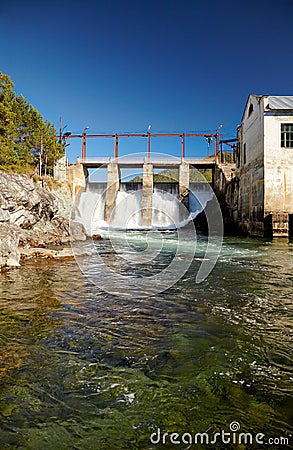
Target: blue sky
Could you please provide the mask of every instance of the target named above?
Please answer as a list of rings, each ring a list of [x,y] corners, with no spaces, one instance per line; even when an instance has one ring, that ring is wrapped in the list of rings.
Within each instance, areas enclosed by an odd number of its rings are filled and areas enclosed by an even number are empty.
[[[293,0],[279,0],[218,1],[210,0],[138,0],[38,1],[23,1],[11,0],[0,5],[0,70],[10,75],[16,86],[16,91],[23,94],[36,108],[58,128],[60,115],[67,130],[80,133],[85,126],[89,126],[89,132],[145,132],[150,123],[153,131],[213,131],[222,123],[225,138],[234,137],[241,118],[247,97],[250,93],[293,96],[292,85]],[[92,140],[88,146],[89,153],[111,154],[114,142]],[[180,142],[161,141],[155,140],[153,150],[180,154]],[[147,142],[123,140],[120,148],[122,153],[145,150]],[[198,139],[187,147],[187,153],[205,154],[207,150],[205,139]],[[69,158],[73,161],[80,152],[80,143],[74,140],[67,149]]]

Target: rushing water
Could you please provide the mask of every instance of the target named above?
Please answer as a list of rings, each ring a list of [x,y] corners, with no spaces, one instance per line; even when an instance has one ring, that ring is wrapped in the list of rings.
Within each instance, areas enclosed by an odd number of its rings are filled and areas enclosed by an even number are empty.
[[[201,241],[192,265],[180,281],[163,293],[148,298],[126,298],[105,293],[83,276],[75,261],[27,261],[20,269],[1,274],[0,383],[0,449],[86,449],[109,450],[190,448],[188,444],[172,445],[168,436],[165,443],[152,444],[149,437],[159,429],[164,433],[207,433],[211,436],[222,430],[229,432],[231,422],[239,422],[242,432],[263,433],[266,438],[288,437],[292,430],[290,423],[292,418],[290,358],[290,318],[293,287],[293,247],[284,242],[268,243],[255,240],[225,239],[218,263],[208,278],[201,284],[195,284],[195,275],[202,258]],[[270,448],[290,448],[277,443],[270,445],[225,445],[218,440],[215,444],[191,446],[191,448]],[[119,267],[108,241],[96,242],[97,252]],[[143,265],[144,272],[160,270],[164,255],[149,263]],[[137,233],[137,246],[141,245],[141,233]],[[166,258],[172,257],[169,247]]]
[[[155,183],[154,191],[152,195],[152,227],[155,229],[174,229],[179,228],[185,225],[193,219],[204,209],[206,205],[214,196],[211,186],[206,182],[201,182],[197,183],[190,183],[189,210],[186,209],[178,199],[178,183]],[[128,230],[132,229],[137,230],[143,228],[141,222],[142,196],[141,183],[125,183],[121,185],[116,197],[115,210],[110,225],[112,229]],[[85,191],[81,195],[76,206],[75,215],[75,219],[83,223],[89,235],[100,233],[102,228],[109,228],[104,219],[105,196],[107,185],[104,183],[88,183]],[[139,185],[133,190],[135,184]],[[131,190],[126,189],[130,185]]]

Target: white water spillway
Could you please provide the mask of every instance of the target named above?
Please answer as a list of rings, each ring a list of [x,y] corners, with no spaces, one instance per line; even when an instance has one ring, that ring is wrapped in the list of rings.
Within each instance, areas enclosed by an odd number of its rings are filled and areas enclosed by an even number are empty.
[[[109,222],[105,222],[105,203],[107,183],[94,183],[88,182],[85,192],[81,193],[79,200],[74,212],[75,220],[80,221],[84,225],[88,235],[91,236],[109,229],[124,230],[133,230],[146,229],[142,224],[143,192],[141,188],[141,183],[121,183],[117,195],[114,209]],[[190,183],[189,188],[187,207],[178,199],[178,183],[164,183],[154,183],[152,198],[152,224],[147,229],[164,230],[181,228],[194,219],[199,213],[203,211],[207,204],[213,197],[214,193],[210,185],[206,182]]]

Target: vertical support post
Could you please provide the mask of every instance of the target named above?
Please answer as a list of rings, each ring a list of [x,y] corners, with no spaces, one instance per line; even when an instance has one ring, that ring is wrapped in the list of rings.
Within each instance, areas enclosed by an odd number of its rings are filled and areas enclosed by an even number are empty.
[[[84,161],[86,157],[86,134],[83,130],[82,135],[82,161]]]
[[[83,165],[79,163],[75,165],[71,165],[67,170],[67,180],[69,184],[71,192],[72,197],[72,201],[74,202],[77,196],[83,192],[84,192],[86,188],[87,170],[88,169],[85,169]]]
[[[148,161],[150,161],[151,144],[151,134],[149,130],[147,134],[148,142],[148,148],[147,153],[148,157]]]
[[[219,150],[219,135],[217,130],[215,137],[215,156],[217,162]]]
[[[153,186],[153,165],[149,163],[144,163],[143,168],[142,194],[141,222],[141,225],[145,227],[152,227],[152,208]]]
[[[181,136],[181,155],[182,161],[185,157],[185,134],[184,132]]]
[[[182,161],[178,168],[179,170],[179,196],[186,196],[184,195],[189,189],[189,165],[186,161]]]
[[[109,224],[113,218],[116,204],[116,200],[120,185],[120,174],[119,167],[117,163],[110,162],[107,167],[108,176],[107,179],[107,188],[105,197],[104,216],[104,220]]]
[[[178,198],[179,200],[182,204],[179,209],[179,215],[180,221],[186,220],[188,215],[186,210],[189,210],[189,181],[190,177],[189,172],[189,165],[186,161],[182,160],[182,161],[178,168],[179,172],[179,176],[178,179],[179,183],[178,190]]]
[[[114,138],[115,138],[114,149],[114,162],[115,160],[115,163],[118,158],[118,135],[116,132]]]

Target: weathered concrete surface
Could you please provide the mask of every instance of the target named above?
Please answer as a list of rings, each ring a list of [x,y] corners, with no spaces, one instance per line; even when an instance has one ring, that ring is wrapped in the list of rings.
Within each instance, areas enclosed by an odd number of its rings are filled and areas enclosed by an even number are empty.
[[[213,184],[214,190],[220,204],[222,212],[225,232],[229,234],[237,234],[239,231],[239,223],[240,219],[239,214],[239,179],[235,175],[235,164],[220,164],[215,167],[213,175]]]
[[[293,123],[293,112],[291,109],[289,114],[283,115],[278,115],[279,113],[265,115],[264,120],[264,149],[265,171],[265,183],[264,206],[265,213],[278,213],[293,214],[293,148],[287,148],[281,147],[280,136],[281,124]]]
[[[281,147],[281,124],[293,123],[293,109],[277,110],[267,108],[270,96],[262,96],[250,95],[242,119],[242,124],[239,128],[238,135],[240,142],[238,160],[237,175],[240,180],[239,195],[240,227],[251,235],[260,236],[267,235],[271,237],[289,237],[289,215],[293,213],[293,148]]]
[[[84,191],[85,191],[86,186],[86,182],[88,175],[87,169],[82,165],[82,164],[78,163],[77,164],[69,166],[66,169],[66,175],[67,181],[70,187],[72,200],[74,202],[79,194]]]
[[[288,236],[289,238],[289,215],[286,213],[272,213],[274,214],[270,214],[271,219],[271,227],[268,231],[267,234],[271,233],[271,237],[276,237],[274,238]]]
[[[116,200],[120,185],[120,173],[118,164],[114,163],[110,163],[107,167],[108,174],[107,183],[107,187],[105,200],[104,215],[104,220],[108,223],[110,223],[113,217],[114,209],[115,211]]]
[[[142,200],[141,221],[141,225],[145,227],[152,227],[152,208],[153,186],[153,165],[146,162],[143,166],[143,172],[142,195]]]
[[[179,196],[184,194],[187,191],[185,190],[189,190],[189,164],[184,161],[182,161],[182,162],[179,166]]]
[[[260,157],[241,169],[238,175],[240,181],[239,188],[239,202],[238,206],[240,214],[240,228],[242,232],[250,234],[252,236],[257,236],[262,237],[264,233],[264,162]]]
[[[66,183],[67,179],[66,169],[67,167],[67,162],[65,154],[64,156],[57,161],[56,162],[53,169],[53,174],[54,180],[64,183]]]
[[[180,207],[179,208],[179,221],[182,221],[186,219],[186,214],[188,210],[189,212],[189,196],[190,174],[190,168],[188,163],[187,163],[183,160],[179,166],[178,169],[178,199],[181,203]]]
[[[237,175],[239,179],[239,227],[241,232],[254,236],[263,236],[265,231],[264,216],[264,182],[265,172],[264,149],[264,110],[262,102],[259,102],[257,96],[252,96],[247,103],[242,120],[242,124],[238,131],[239,145],[240,152],[238,156]]]
[[[264,213],[265,217],[272,215],[272,237],[276,237],[289,236],[289,215],[293,213],[293,148],[280,148],[280,136],[279,131],[281,127],[281,123],[285,123],[289,121],[293,124],[293,115],[290,117],[285,117],[269,116],[265,117],[265,135],[264,139],[265,149],[265,179],[264,202]]]

